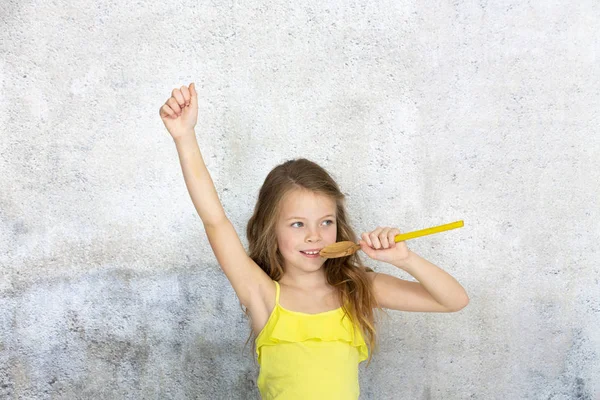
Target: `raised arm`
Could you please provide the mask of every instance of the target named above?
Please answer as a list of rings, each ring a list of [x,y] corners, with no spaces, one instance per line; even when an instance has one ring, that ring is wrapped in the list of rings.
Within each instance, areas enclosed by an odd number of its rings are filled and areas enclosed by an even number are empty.
[[[223,224],[227,218],[215,188],[214,183],[207,169],[198,145],[194,129],[184,135],[174,139],[178,154],[186,186],[190,195],[195,208],[205,227],[208,226],[217,226]]]
[[[251,310],[264,304],[263,300],[268,297],[265,290],[270,294],[273,283],[263,270],[248,256],[233,226],[227,217],[220,201],[212,179],[207,169],[198,145],[194,129],[197,119],[198,108],[195,88],[193,82],[189,88],[183,86],[179,89],[174,89],[172,95],[160,109],[160,115],[176,146],[185,182],[195,208],[202,221],[212,249],[220,265],[235,291],[241,303]]]

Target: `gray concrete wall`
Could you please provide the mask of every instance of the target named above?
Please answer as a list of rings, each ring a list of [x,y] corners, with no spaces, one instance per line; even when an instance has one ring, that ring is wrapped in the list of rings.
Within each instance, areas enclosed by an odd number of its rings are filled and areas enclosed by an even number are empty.
[[[386,224],[406,231],[463,219],[465,228],[410,241],[409,248],[452,273],[470,293],[471,305],[455,315],[390,312],[380,325],[380,348],[369,368],[361,367],[362,399],[600,399],[600,294],[599,213],[600,5],[597,1],[361,2],[282,1],[218,2],[116,2],[8,0],[0,4],[0,399],[255,399],[256,366],[249,347],[243,348],[249,329],[234,294],[215,259],[187,193],[174,146],[157,113],[174,86],[196,82],[200,98],[198,139],[226,210],[247,245],[244,233],[259,187],[268,171],[283,160],[303,156],[323,164],[338,180],[348,198],[349,214],[358,233]],[[367,262],[381,272],[409,278],[391,266]]]

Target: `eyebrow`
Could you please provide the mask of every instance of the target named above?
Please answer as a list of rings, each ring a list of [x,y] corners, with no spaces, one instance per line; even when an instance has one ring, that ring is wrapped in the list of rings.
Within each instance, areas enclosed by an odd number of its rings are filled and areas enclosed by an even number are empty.
[[[335,218],[335,215],[331,214],[327,215],[326,215],[322,217],[321,218],[321,219],[329,217]],[[296,217],[291,217],[286,220],[297,219],[304,219],[306,218],[300,217],[294,216]]]

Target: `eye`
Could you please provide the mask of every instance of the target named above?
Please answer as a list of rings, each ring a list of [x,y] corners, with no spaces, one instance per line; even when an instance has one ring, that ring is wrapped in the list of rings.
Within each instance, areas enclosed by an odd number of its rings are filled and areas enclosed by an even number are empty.
[[[296,224],[302,224],[302,222],[295,222],[290,225],[293,227],[295,227]]]
[[[323,222],[328,222],[327,226],[328,225],[330,225],[334,224],[334,221],[332,220],[327,220]]]

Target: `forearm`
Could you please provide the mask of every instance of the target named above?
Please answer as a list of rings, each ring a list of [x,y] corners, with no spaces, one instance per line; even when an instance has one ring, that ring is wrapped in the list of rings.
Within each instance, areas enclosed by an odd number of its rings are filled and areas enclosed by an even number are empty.
[[[205,164],[194,133],[175,140],[175,142],[185,182],[195,208],[198,214],[205,225],[218,223],[227,217],[225,213],[215,188],[214,184]]]
[[[401,262],[392,263],[397,267],[402,269],[417,279],[420,283],[437,302],[450,309],[461,309],[470,301],[464,288],[449,274],[437,266],[410,250],[408,258]]]

